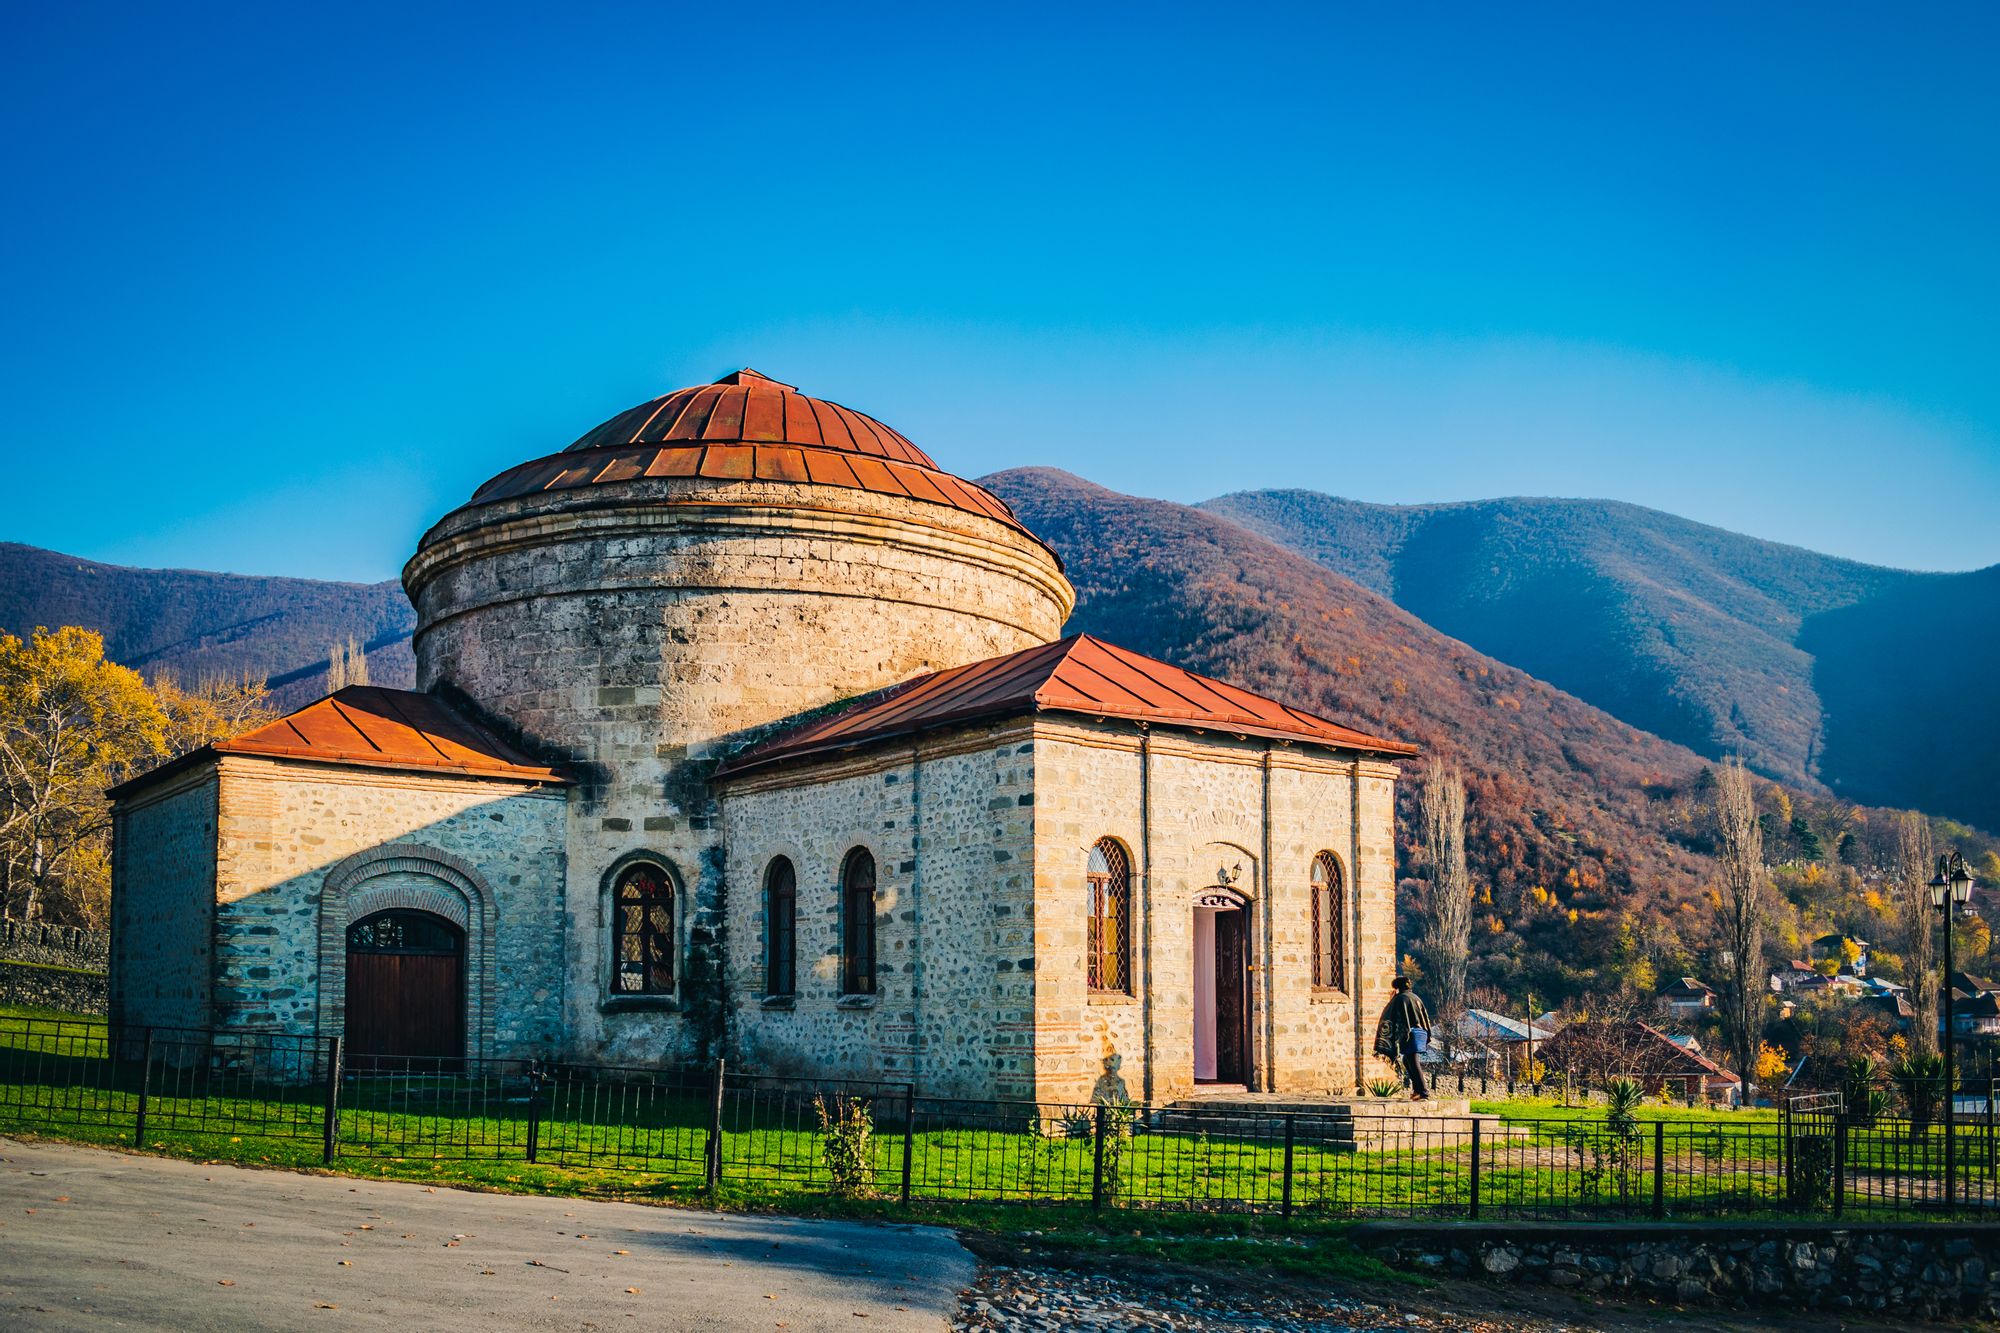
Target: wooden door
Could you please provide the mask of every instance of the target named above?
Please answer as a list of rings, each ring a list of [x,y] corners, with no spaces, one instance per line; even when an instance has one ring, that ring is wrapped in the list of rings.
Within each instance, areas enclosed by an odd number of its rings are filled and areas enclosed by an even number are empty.
[[[1248,1052],[1247,939],[1247,910],[1221,911],[1215,914],[1216,1081],[1227,1083],[1246,1083],[1249,1072]]]
[[[464,1055],[464,992],[463,937],[448,921],[419,912],[380,913],[350,928],[347,957],[345,1026],[347,1061],[357,1066],[442,1067]]]

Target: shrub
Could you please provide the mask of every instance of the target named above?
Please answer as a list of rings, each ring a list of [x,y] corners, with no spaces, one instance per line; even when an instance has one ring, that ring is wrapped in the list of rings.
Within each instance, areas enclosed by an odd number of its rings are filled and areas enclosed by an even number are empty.
[[[1367,1087],[1370,1096],[1381,1098],[1393,1098],[1401,1092],[1402,1084],[1397,1080],[1384,1077],[1376,1077],[1369,1080]]]
[[[814,1104],[822,1133],[822,1155],[829,1174],[833,1194],[845,1198],[863,1198],[871,1192],[874,1166],[872,1142],[874,1128],[871,1109],[861,1098],[816,1096]]]

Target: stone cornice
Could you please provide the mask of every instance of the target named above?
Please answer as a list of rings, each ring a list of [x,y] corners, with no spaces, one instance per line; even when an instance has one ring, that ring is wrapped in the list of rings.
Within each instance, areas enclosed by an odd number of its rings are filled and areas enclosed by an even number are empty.
[[[836,537],[861,543],[898,546],[970,564],[1029,583],[1055,603],[1060,621],[1073,610],[1076,594],[1045,546],[995,520],[951,511],[959,521],[948,525],[934,521],[935,506],[874,496],[873,512],[838,502],[846,493],[832,491],[818,498],[811,487],[786,487],[787,498],[732,497],[728,492],[685,493],[663,488],[626,496],[595,495],[538,512],[477,513],[458,526],[440,523],[404,568],[403,583],[413,602],[438,575],[470,559],[569,540],[628,537]],[[672,571],[654,565],[630,580],[631,586],[673,586]],[[706,586],[701,572],[689,571],[687,586]],[[801,499],[825,498],[826,504],[800,503]]]

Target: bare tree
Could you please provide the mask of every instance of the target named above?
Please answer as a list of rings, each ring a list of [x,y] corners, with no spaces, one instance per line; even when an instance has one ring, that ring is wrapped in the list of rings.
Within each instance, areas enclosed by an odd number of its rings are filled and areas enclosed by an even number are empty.
[[[1444,1032],[1452,1032],[1465,1004],[1467,961],[1470,946],[1471,894],[1464,841],[1465,817],[1465,786],[1460,769],[1432,755],[1425,764],[1420,795],[1420,808],[1424,854],[1429,873],[1423,888],[1423,926],[1420,948],[1433,985],[1433,997]]]
[[[326,692],[330,694],[348,686],[369,684],[369,676],[366,654],[354,637],[350,636],[344,644],[337,642],[330,647]]]
[[[1752,779],[1739,758],[1731,757],[1717,770],[1715,795],[1718,853],[1721,877],[1717,898],[1721,939],[1727,956],[1721,1014],[1731,1067],[1748,1091],[1754,1080],[1768,990],[1763,959],[1763,930],[1768,880]]]
[[[1912,1028],[1913,1048],[1918,1055],[1933,1056],[1938,1053],[1939,992],[1936,988],[1935,910],[1930,905],[1928,884],[1933,868],[1933,844],[1929,822],[1920,812],[1906,811],[1896,817],[1897,859],[1896,891],[1904,933],[1903,952],[1910,1003],[1913,1009]]]

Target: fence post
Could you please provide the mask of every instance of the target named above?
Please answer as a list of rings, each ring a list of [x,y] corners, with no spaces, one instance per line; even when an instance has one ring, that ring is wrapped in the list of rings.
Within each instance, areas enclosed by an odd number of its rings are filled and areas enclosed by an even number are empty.
[[[1664,1142],[1664,1121],[1654,1121],[1654,1158],[1652,1216],[1654,1220],[1663,1220],[1665,1216],[1665,1198],[1664,1181],[1665,1165]]]
[[[539,1062],[530,1064],[529,1079],[528,1117],[526,1129],[525,1158],[528,1163],[533,1164],[538,1160],[541,1123],[543,1071]]]
[[[1281,1217],[1290,1219],[1293,1209],[1294,1171],[1296,1115],[1288,1113],[1285,1118],[1282,1197],[1281,1202]]]
[[[721,1136],[726,1074],[726,1060],[718,1058],[715,1068],[705,1151],[705,1186],[711,1194],[719,1189],[721,1177],[722,1149]]]
[[[329,1039],[324,1098],[323,1127],[323,1163],[332,1163],[336,1155],[339,1131],[339,1102],[343,1057],[343,1036],[335,1035]]]
[[[901,1203],[906,1209],[910,1206],[912,1198],[914,1135],[914,1100],[915,1084],[905,1084],[901,1192]]]
[[[142,1073],[135,1122],[135,1149],[143,1149],[149,1108],[150,1090],[155,1037],[154,1029],[147,1027],[142,1056]]]
[[[1944,1137],[1944,1206],[1948,1212],[1955,1208],[1956,1200],[1955,1126],[1956,1116],[1956,1095],[1952,1080],[1947,1080],[1944,1089],[1944,1112],[1945,1116]]]
[[[1102,1211],[1104,1186],[1104,1153],[1108,1104],[1101,1102],[1096,1106],[1093,1121],[1093,1160],[1092,1211]]]
[[[1990,1180],[1999,1175],[1994,1168],[1994,1081],[1990,1078],[1986,1083],[1986,1179]]]
[[[1474,1118],[1471,1125],[1471,1155],[1469,1189],[1469,1220],[1477,1221],[1480,1217],[1481,1191],[1482,1120]]]
[[[1834,1138],[1832,1194],[1832,1206],[1834,1217],[1842,1216],[1844,1209],[1846,1153],[1847,1143],[1847,1120],[1844,1114],[1836,1118]]]

